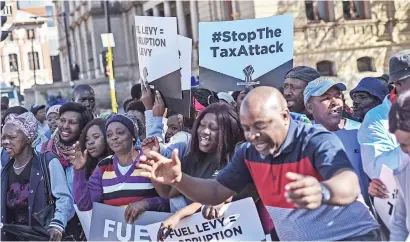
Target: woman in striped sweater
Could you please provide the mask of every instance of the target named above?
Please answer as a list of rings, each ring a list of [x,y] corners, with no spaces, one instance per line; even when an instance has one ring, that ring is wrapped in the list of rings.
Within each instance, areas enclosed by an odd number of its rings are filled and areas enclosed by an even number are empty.
[[[108,119],[106,126],[107,143],[114,153],[113,157],[108,157],[100,161],[90,178],[86,182],[86,175],[84,169],[86,162],[82,157],[81,149],[76,152],[76,158],[73,164],[75,168],[74,181],[74,199],[80,211],[87,211],[92,209],[93,202],[101,202],[108,205],[126,207],[125,215],[125,220],[130,223],[134,223],[139,214],[145,211],[169,211],[169,200],[159,197],[154,187],[149,179],[140,176],[141,170],[136,168],[142,153],[140,149],[133,147],[138,137],[138,130],[137,126],[128,115],[123,115],[117,114]]]

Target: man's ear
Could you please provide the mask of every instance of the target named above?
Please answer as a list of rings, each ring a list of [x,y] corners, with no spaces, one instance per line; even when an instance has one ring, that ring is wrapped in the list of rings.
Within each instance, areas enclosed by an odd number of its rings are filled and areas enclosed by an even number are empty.
[[[282,118],[287,121],[289,121],[291,119],[289,110],[287,109],[286,109],[282,111],[281,114]]]
[[[309,114],[313,114],[313,105],[309,100],[305,105],[305,107]]]

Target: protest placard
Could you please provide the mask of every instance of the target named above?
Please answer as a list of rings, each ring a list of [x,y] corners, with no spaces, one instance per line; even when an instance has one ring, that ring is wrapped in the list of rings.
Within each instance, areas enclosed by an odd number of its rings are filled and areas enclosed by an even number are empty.
[[[390,228],[390,221],[391,221],[395,206],[396,201],[398,194],[398,190],[395,178],[394,179],[393,171],[385,165],[383,164],[381,168],[380,176],[380,180],[385,184],[386,188],[388,191],[389,198],[385,199],[383,199],[375,197],[374,200],[374,205],[377,212],[377,213],[383,221],[388,228]]]
[[[163,17],[141,16],[135,16],[136,33],[138,56],[140,76],[143,80],[148,82],[161,92],[164,96],[168,97],[182,99],[180,66],[178,48],[177,23],[175,17]]]
[[[125,209],[120,207],[115,207],[99,203],[94,203],[93,208],[89,240],[92,241],[151,241],[151,240],[145,226],[146,225],[162,221],[169,217],[171,214],[167,213],[146,211],[139,216],[134,224],[128,224],[124,219],[124,215]]]
[[[201,213],[197,213],[180,221],[176,229],[171,232],[165,241],[209,241],[213,240],[248,241],[261,241],[265,239],[265,235],[255,206],[252,198],[247,198],[242,200],[225,205],[225,211],[224,216],[213,220],[208,220],[204,219]],[[147,225],[146,228],[148,231],[151,238],[156,238],[161,223],[157,223],[155,224]]]
[[[242,90],[248,86],[256,86],[260,85],[278,87],[283,86],[284,76],[293,66],[293,15],[290,14],[286,15],[276,16],[265,18],[232,21],[212,22],[201,22],[199,25],[199,41],[200,45],[199,52],[199,78],[201,86],[217,92],[224,91],[237,91]]]
[[[183,115],[186,117],[190,117],[191,93],[191,77],[192,55],[192,39],[182,36],[178,35],[178,46],[180,61],[181,89],[182,87],[182,100],[180,99],[170,98],[164,97],[164,101],[168,108],[175,112]]]
[[[89,239],[90,230],[92,214],[92,210],[88,211],[80,211],[77,206],[78,205],[74,204],[74,208],[82,226],[84,233],[88,241]]]

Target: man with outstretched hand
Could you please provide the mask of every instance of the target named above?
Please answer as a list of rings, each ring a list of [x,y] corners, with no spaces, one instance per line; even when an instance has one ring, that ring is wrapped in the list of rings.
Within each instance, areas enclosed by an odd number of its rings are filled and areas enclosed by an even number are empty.
[[[155,152],[150,152],[139,167],[145,170],[141,175],[151,178],[155,182],[172,185],[191,200],[205,204],[216,205],[221,203],[238,192],[248,184],[253,182],[275,225],[276,231],[280,240],[294,241],[301,240],[380,240],[379,227],[361,198],[358,178],[353,169],[338,137],[319,126],[309,126],[291,119],[286,102],[278,90],[270,87],[257,87],[247,95],[240,109],[240,119],[247,141],[237,150],[228,166],[219,173],[216,180],[209,180],[194,178],[181,172],[181,163],[175,150],[172,159],[168,159]]]

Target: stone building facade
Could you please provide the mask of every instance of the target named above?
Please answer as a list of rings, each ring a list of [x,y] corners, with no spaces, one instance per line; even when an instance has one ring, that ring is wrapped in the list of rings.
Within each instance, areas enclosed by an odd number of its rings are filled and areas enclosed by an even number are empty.
[[[20,90],[29,89],[36,83],[40,85],[53,82],[51,66],[50,53],[48,38],[48,32],[47,19],[40,17],[29,12],[17,9],[16,5],[16,1],[8,1],[7,3],[12,14],[9,16],[12,21],[8,30],[10,32],[8,38],[0,43],[0,66],[1,80],[9,85],[12,81],[15,85],[20,86]]]
[[[388,58],[397,51],[410,47],[410,2],[406,0],[382,1],[364,1],[348,0],[320,1],[316,0],[306,1],[277,1],[265,0],[243,1],[234,0],[226,1],[205,0],[197,1],[192,0],[182,1],[114,1],[110,1],[111,24],[116,44],[114,51],[114,61],[118,101],[120,105],[129,95],[130,86],[138,81],[139,76],[136,46],[134,15],[163,16],[177,16],[179,34],[193,38],[193,75],[198,75],[198,22],[258,18],[290,13],[294,14],[294,30],[295,34],[294,47],[294,65],[307,65],[317,68],[322,74],[345,82],[350,89],[364,76],[379,76],[388,71]],[[103,50],[100,34],[106,32],[103,2],[87,0],[81,1],[54,1],[58,12],[66,12],[68,16],[69,33],[72,61],[80,67],[80,83],[92,83],[99,91],[100,96],[97,101],[104,107],[110,107],[108,80],[103,73],[100,54]],[[58,89],[70,92],[70,88],[67,74],[69,70],[64,30],[59,28],[60,54],[63,77],[63,83],[58,83],[58,88],[48,85],[37,89],[52,92]],[[64,27],[63,23],[57,26]]]

